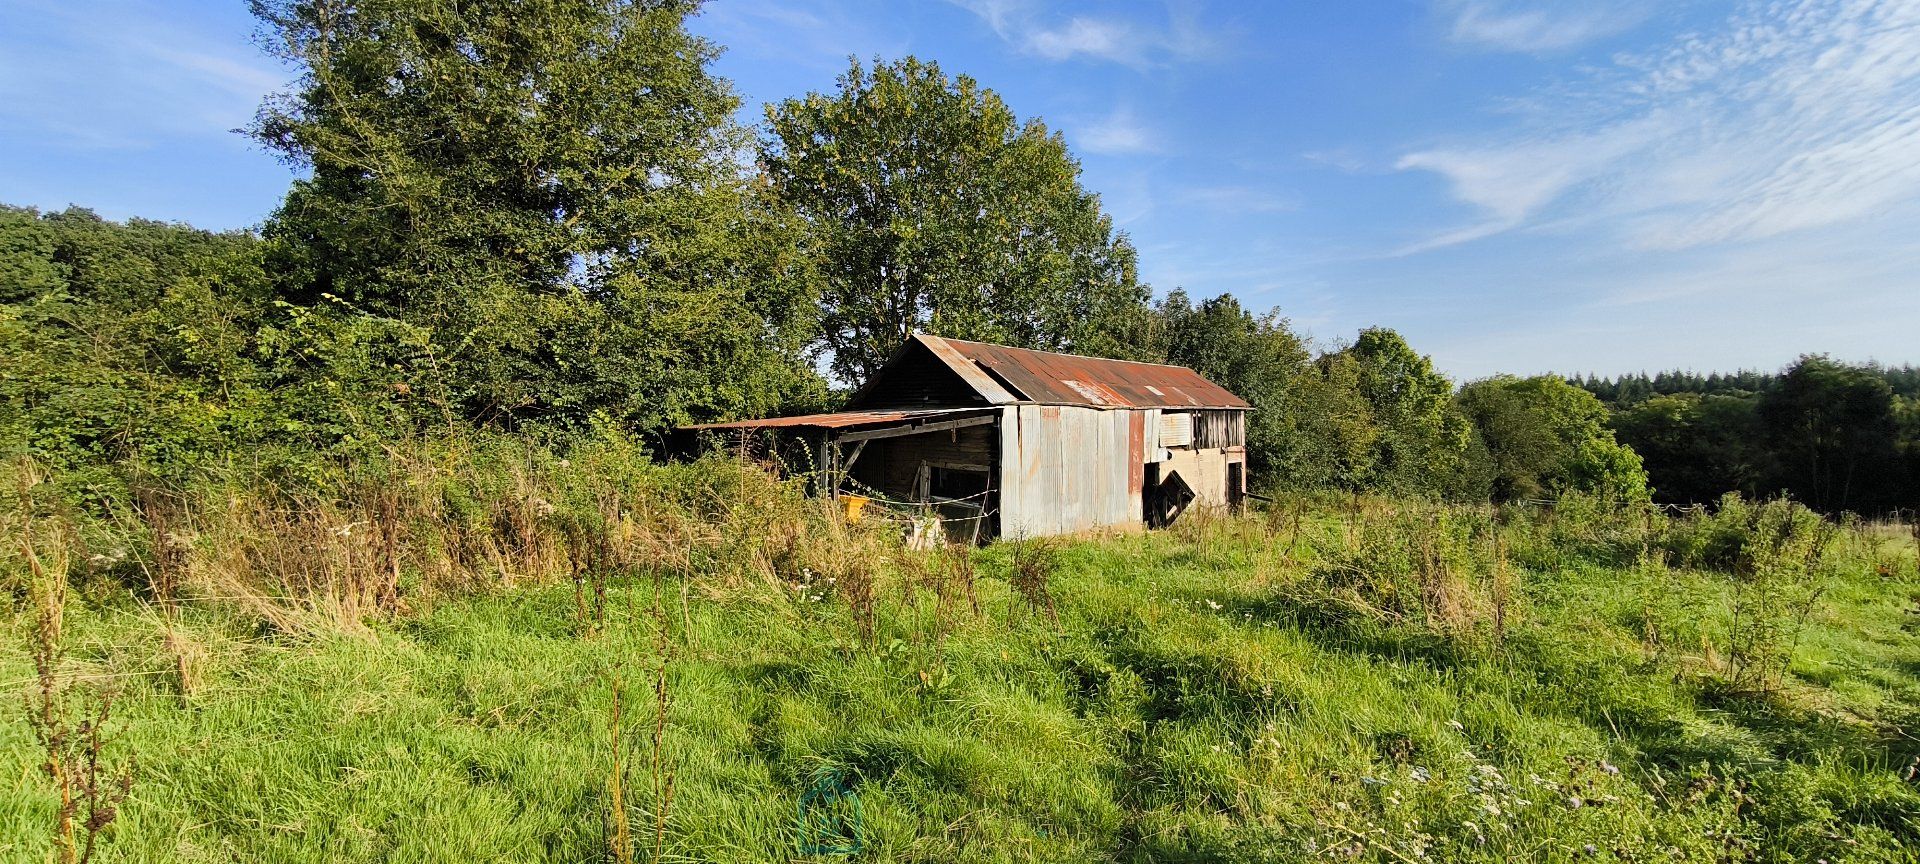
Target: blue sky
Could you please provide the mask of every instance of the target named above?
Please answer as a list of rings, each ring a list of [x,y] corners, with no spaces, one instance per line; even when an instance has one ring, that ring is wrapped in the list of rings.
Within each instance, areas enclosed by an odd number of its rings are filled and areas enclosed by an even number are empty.
[[[1086,182],[1140,249],[1143,276],[1159,290],[1236,294],[1257,308],[1276,307],[1323,345],[1375,324],[1395,327],[1451,374],[1771,368],[1814,350],[1853,360],[1920,361],[1920,0],[1779,0],[1775,2],[1440,0],[1385,2],[1044,2],[1037,0],[713,0],[693,28],[727,47],[716,71],[735,82],[751,122],[764,102],[831,87],[850,57],[917,55],[997,89],[1016,111],[1061,131],[1084,164]],[[54,208],[78,202],[113,217],[140,215],[223,229],[257,224],[276,205],[293,172],[233,132],[289,74],[255,50],[243,3],[190,0],[0,1],[0,201]]]

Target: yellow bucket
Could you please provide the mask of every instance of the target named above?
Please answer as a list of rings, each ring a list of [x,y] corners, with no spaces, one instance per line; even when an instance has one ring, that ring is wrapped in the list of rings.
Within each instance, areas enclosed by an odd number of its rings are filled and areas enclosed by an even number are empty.
[[[871,499],[857,495],[843,495],[842,500],[845,507],[845,518],[850,522],[858,522],[864,509]]]

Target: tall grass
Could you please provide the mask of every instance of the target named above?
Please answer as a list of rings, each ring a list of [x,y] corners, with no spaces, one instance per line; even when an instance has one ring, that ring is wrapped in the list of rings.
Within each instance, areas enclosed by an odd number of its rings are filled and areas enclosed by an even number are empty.
[[[142,762],[141,782],[107,835],[125,860],[787,860],[806,844],[804,796],[831,777],[841,847],[874,861],[1913,860],[1920,823],[1912,724],[1920,716],[1919,653],[1908,612],[1920,590],[1908,551],[1863,526],[1830,526],[1787,504],[1739,502],[1677,518],[1586,501],[1508,510],[1362,498],[1290,501],[1241,518],[1193,511],[1167,532],[915,551],[880,525],[847,523],[791,485],[733,459],[660,467],[613,440],[560,455],[496,442],[434,444],[297,494],[226,476],[162,492],[128,517],[66,513],[59,547],[73,564],[62,645],[77,645],[66,664],[120,685],[112,722]],[[60,796],[50,782],[0,797],[0,858],[34,858],[56,847]],[[6,570],[16,646],[33,632],[28,578],[16,554]],[[0,680],[35,681],[32,655],[0,653]],[[27,753],[28,724],[0,723],[0,753]],[[195,650],[189,687],[173,656]]]

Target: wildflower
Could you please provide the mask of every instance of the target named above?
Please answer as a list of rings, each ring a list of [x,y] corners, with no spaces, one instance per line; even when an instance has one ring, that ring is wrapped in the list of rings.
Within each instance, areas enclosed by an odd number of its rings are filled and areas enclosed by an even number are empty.
[[[1584,805],[1584,801],[1579,796],[1569,796],[1566,800],[1566,804],[1569,809],[1579,809]]]
[[[1206,605],[1212,610],[1217,611],[1223,608],[1222,605],[1210,599],[1206,600]]]
[[[1409,772],[1410,776],[1415,782],[1424,783],[1428,782],[1431,777],[1430,771],[1422,766],[1413,766]]]
[[[1457,732],[1464,733],[1465,729],[1463,724],[1457,720],[1449,719],[1446,724]]]
[[[1620,769],[1603,759],[1599,764],[1602,771],[1606,774],[1616,776],[1620,773]]]

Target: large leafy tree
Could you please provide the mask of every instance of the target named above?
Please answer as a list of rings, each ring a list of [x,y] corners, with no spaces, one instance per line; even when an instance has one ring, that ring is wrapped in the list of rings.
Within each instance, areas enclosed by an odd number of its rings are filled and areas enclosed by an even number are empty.
[[[213,233],[143,219],[114,224],[78,207],[49,215],[0,205],[0,352],[0,455],[27,454],[59,470],[63,479],[92,499],[111,492],[117,471],[131,464],[184,468],[258,444],[264,381],[253,339],[268,297],[251,235]]]
[[[1658,502],[1682,505],[1711,503],[1730,490],[1756,497],[1769,491],[1765,483],[1775,473],[1756,410],[1758,399],[1750,394],[1701,394],[1686,392],[1655,396],[1616,411],[1611,422],[1620,441],[1642,456]]]
[[[1647,476],[1639,455],[1617,442],[1607,424],[1607,409],[1590,393],[1552,375],[1526,378],[1498,376],[1465,385],[1455,399],[1461,412],[1470,421],[1487,460],[1493,497],[1504,501],[1579,492],[1625,501],[1647,501]]]
[[[1471,434],[1467,424],[1452,408],[1453,383],[1435,369],[1430,359],[1416,352],[1397,332],[1384,328],[1363,329],[1353,345],[1342,352],[1352,363],[1356,389],[1369,406],[1377,432],[1371,462],[1372,483],[1377,487],[1401,492],[1447,493],[1458,476]]]
[[[529,420],[574,425],[598,414],[645,427],[691,418],[767,410],[807,386],[811,368],[801,358],[811,304],[793,223],[752,184],[739,156],[750,141],[730,120],[738,101],[706,68],[718,49],[684,29],[696,0],[253,0],[268,48],[304,72],[293,91],[267,101],[250,131],[257,139],[308,171],[265,228],[286,299],[338,313],[398,320],[431,334],[423,365],[397,374],[440,376],[451,407],[471,418],[514,424]]]
[[[966,76],[949,77],[935,64],[911,58],[866,68],[855,61],[835,94],[814,93],[770,106],[761,157],[776,190],[808,222],[813,255],[824,278],[821,337],[837,376],[853,384],[866,380],[915,330],[1037,348],[1112,355],[1136,353],[1117,334],[1136,320],[1147,293],[1136,282],[1134,250],[1079,182],[1079,168],[1060,137],[1035,119],[1022,124],[996,94]]]
[[[1759,417],[1779,459],[1783,487],[1818,509],[1835,510],[1880,502],[1899,473],[1893,393],[1886,379],[1872,370],[1842,364],[1822,355],[1802,356],[1762,398],[1758,407]]]

